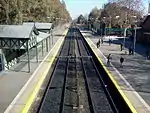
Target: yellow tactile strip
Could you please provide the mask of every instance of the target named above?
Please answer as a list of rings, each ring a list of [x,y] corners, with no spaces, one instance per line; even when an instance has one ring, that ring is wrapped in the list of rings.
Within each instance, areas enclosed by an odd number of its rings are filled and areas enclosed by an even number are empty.
[[[26,104],[22,110],[22,113],[28,113],[29,110],[37,95],[39,91],[41,86],[42,86],[43,82],[44,81],[49,70],[52,65],[53,62],[62,44],[64,40],[62,39],[60,41],[59,39],[55,45],[54,44],[53,50],[55,51],[52,57],[49,62],[49,66],[48,66],[46,70],[45,68],[45,70],[38,82],[34,90],[30,96]],[[63,35],[64,37],[63,38],[65,37],[68,31],[68,28]]]
[[[96,47],[91,44],[93,44],[91,40],[89,38],[85,38],[85,39],[94,53],[96,56],[98,60],[102,65],[104,69],[108,75],[111,80],[114,84],[117,89],[121,95],[122,97],[125,101],[133,113],[138,113],[127,97],[123,91],[121,89],[117,82],[113,77],[111,71],[110,73],[104,64],[99,57],[95,50],[96,50]]]

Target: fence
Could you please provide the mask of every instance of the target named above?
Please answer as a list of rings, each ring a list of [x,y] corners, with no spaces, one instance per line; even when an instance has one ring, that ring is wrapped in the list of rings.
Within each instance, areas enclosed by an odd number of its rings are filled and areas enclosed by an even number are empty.
[[[115,35],[124,36],[124,34],[125,28],[107,28],[103,29],[99,29],[98,28],[97,33],[102,36],[105,35]],[[130,28],[128,29],[127,30],[127,34],[126,32],[127,35],[132,34],[132,31],[133,33],[134,29]]]

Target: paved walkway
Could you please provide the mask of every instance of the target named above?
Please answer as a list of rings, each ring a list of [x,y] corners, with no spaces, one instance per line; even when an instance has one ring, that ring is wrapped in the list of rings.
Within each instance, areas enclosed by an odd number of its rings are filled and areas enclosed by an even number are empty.
[[[110,39],[108,38],[109,39],[104,39],[104,43],[99,47],[99,49],[103,54],[106,58],[108,55],[108,54],[112,54],[112,61],[111,61],[113,65],[121,74],[125,79],[125,80],[129,82],[129,83],[133,88],[133,89],[129,86],[125,86],[124,84],[126,83],[120,82],[120,83],[118,82],[123,80],[119,80],[117,72],[115,75],[115,78],[123,90],[130,91],[131,89],[136,91],[147,103],[148,104],[144,103],[146,108],[147,104],[150,105],[150,60],[146,60],[145,56],[145,52],[146,48],[142,47],[142,45],[137,44],[136,47],[136,51],[135,55],[131,55],[125,54],[125,52],[126,50],[128,54],[128,48],[124,48],[126,49],[124,51],[120,51],[120,43],[124,40],[122,39],[113,39],[113,41],[111,45],[109,46],[108,40]],[[91,34],[91,32],[87,31],[83,31],[84,34],[85,32],[85,36],[89,37],[94,44],[96,45],[100,37],[101,36]],[[125,61],[123,65],[123,68],[120,67],[120,58],[122,55],[125,59]],[[113,70],[110,65],[110,67],[109,68],[106,64],[106,59],[103,61],[105,62],[105,66],[111,71]],[[126,41],[126,47],[130,45],[131,43],[128,41]],[[137,101],[136,99],[135,101]],[[149,110],[148,112],[150,112]]]
[[[9,108],[12,108],[13,104],[15,104],[15,106],[19,108],[20,106],[24,106],[24,103],[22,99],[20,103],[11,103],[13,101],[13,100],[20,91],[22,88],[24,86],[31,76],[32,75],[36,73],[34,72],[41,62],[48,54],[50,52],[46,52],[46,49],[44,49],[44,53],[42,57],[41,47],[38,48],[39,52],[39,54],[38,52],[39,61],[37,64],[35,54],[35,50],[31,50],[30,53],[30,60],[31,60],[30,64],[31,68],[31,72],[29,73],[27,73],[28,69],[27,62],[25,61],[27,57],[26,55],[22,56],[21,61],[19,64],[17,64],[10,69],[12,70],[3,71],[0,75],[0,113],[4,113],[2,112],[9,113],[17,113],[17,111],[12,111],[10,112],[10,110]],[[57,40],[61,38],[63,33],[65,30],[65,28],[58,28],[54,30],[54,45],[57,41]],[[35,78],[33,83],[35,83],[37,81]],[[6,109],[9,105],[9,107],[6,112]],[[27,92],[28,93],[27,95],[31,94],[28,92]]]

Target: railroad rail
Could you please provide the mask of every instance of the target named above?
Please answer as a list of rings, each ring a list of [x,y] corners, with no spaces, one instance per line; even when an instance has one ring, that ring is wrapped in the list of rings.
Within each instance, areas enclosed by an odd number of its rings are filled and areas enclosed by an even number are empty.
[[[101,75],[99,68],[101,67],[97,64],[95,57],[87,45],[87,44],[84,39],[80,32],[75,26],[71,26],[66,36],[66,38],[58,55],[56,59],[57,59],[49,81],[45,91],[41,100],[41,102],[37,110],[37,113],[124,113],[126,112],[130,113],[130,109],[126,106],[124,101],[122,99],[122,103],[117,103],[119,102],[114,100],[117,98],[114,94],[112,89],[108,89],[111,87],[107,87],[106,77],[102,77],[104,76],[103,72]],[[126,110],[122,109],[123,104],[124,105],[125,105]],[[116,95],[117,97],[117,91],[113,88]]]

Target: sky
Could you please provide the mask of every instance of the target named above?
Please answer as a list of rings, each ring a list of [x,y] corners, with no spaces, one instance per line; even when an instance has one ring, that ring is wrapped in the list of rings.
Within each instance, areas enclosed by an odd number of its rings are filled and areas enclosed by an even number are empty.
[[[74,19],[76,18],[81,14],[86,15],[84,14],[89,14],[94,7],[101,8],[104,3],[107,3],[107,0],[64,0],[66,4],[68,10],[73,20]]]
[[[148,5],[149,7],[148,3],[150,2],[147,1],[150,1],[150,0],[145,0],[144,0],[145,10],[146,15],[148,11]]]
[[[101,8],[102,8],[103,4],[107,3],[109,1],[107,0],[64,0],[66,4],[68,10],[72,18],[73,19],[77,18],[80,14],[86,15],[84,14],[89,14],[94,7]],[[145,9],[145,13],[149,12],[148,11],[148,1],[150,0],[142,0],[144,1]]]

